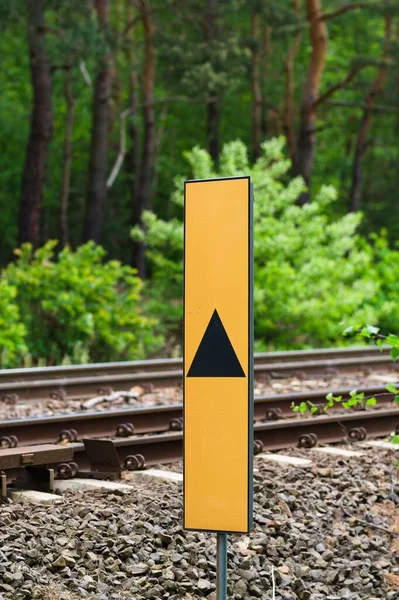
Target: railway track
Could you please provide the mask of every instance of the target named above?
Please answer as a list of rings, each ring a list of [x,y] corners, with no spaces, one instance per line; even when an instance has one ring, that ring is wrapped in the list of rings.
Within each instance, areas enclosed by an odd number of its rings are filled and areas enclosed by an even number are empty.
[[[168,405],[147,407],[138,407],[105,411],[89,411],[60,415],[26,418],[0,421],[0,447],[8,447],[49,443],[72,442],[90,437],[98,437],[121,438],[130,436],[181,430],[183,425],[183,407],[181,403]],[[341,395],[344,399],[349,398],[350,388],[257,396],[254,402],[254,414],[255,422],[294,418],[291,405],[306,401],[310,401],[319,406],[321,412],[326,402],[326,394],[331,391],[336,395]],[[395,396],[381,386],[362,388],[366,397],[375,396],[380,407],[389,406]],[[337,411],[333,409],[328,413]]]
[[[113,362],[63,366],[10,369],[0,371],[0,383],[40,381],[44,379],[55,379],[85,377],[104,375],[129,375],[135,373],[144,373],[174,371],[182,369],[182,358],[168,358],[136,361]],[[388,349],[384,350],[382,354],[378,348],[374,346],[359,347],[314,349],[295,351],[282,351],[258,353],[254,355],[254,365],[274,363],[282,364],[287,363],[307,362],[316,360],[357,359],[367,358],[384,355],[388,357]]]
[[[96,477],[119,477],[123,469],[139,469],[147,465],[172,462],[182,457],[182,404],[164,406],[143,407],[102,412],[90,412],[2,421],[0,423],[0,473],[4,490],[7,482],[16,480],[25,481],[27,471],[29,484],[34,487],[38,472],[42,485],[43,473],[54,470],[56,476],[66,478],[84,472]],[[329,390],[262,396],[255,397],[254,424],[255,452],[288,448],[294,446],[312,447],[318,443],[329,443],[362,440],[368,435],[373,437],[386,436],[399,427],[399,407],[392,403],[393,395],[386,392],[385,388],[378,386],[363,389],[366,395],[377,396],[378,408],[371,410],[360,410],[338,414],[334,411],[316,416],[294,416],[291,410],[291,404],[307,400],[322,405]],[[350,389],[332,390],[336,393],[348,398]]]
[[[103,478],[119,478],[123,469],[136,470],[159,463],[170,463],[182,458],[183,431],[164,431],[164,433],[96,439],[86,439],[68,444],[40,444],[0,450],[0,477],[4,496],[7,483],[18,478],[35,489],[38,485],[49,484],[44,475],[49,473],[48,480],[55,475],[60,478],[67,478],[83,474]],[[341,414],[331,414],[314,417],[282,419],[277,421],[263,422],[254,422],[254,450],[255,454],[265,450],[278,450],[296,446],[309,448],[319,444],[327,444],[348,441],[363,441],[367,436],[374,437],[388,436],[394,429],[399,430],[399,408],[385,407],[379,410],[363,411]]]
[[[319,444],[326,444],[349,441],[363,441],[367,436],[374,437],[388,436],[399,424],[399,408],[386,408],[370,412],[360,411],[339,415],[327,415],[297,419],[295,418],[263,423],[255,422],[254,427],[254,450],[255,454],[265,450],[279,450],[296,446],[309,448]],[[116,451],[121,468],[136,469],[146,465],[150,466],[156,464],[173,462],[182,458],[183,433],[179,431],[169,431],[163,433],[128,437],[130,438],[113,438],[112,443]],[[84,442],[73,443],[74,460],[81,470],[91,468]],[[101,471],[101,462],[97,459],[96,467]],[[99,445],[95,450],[97,458],[99,453]]]
[[[114,391],[122,391],[137,385],[144,385],[160,387],[180,385],[182,377],[182,359],[157,360],[70,366],[9,370],[0,371],[0,400],[11,402],[35,400],[62,399],[84,399],[95,395],[108,394]],[[254,368],[256,377],[283,378],[293,376],[302,377],[315,374],[328,375],[358,371],[359,369],[398,368],[391,360],[387,351],[381,353],[375,347],[331,349],[313,351],[264,353],[255,355],[255,363]]]
[[[67,477],[88,471],[94,477],[118,477],[123,469],[138,469],[146,465],[170,462],[181,458],[182,452],[183,407],[180,403],[166,406],[139,407],[109,411],[100,411],[0,421],[0,480],[3,496],[7,482],[20,478],[27,485],[48,485],[52,476]],[[378,403],[377,409],[338,413],[333,410],[326,415],[322,410],[326,394],[330,391],[345,398],[349,396],[350,388],[257,396],[255,400],[254,418],[255,451],[281,449],[296,445],[309,447],[315,444],[364,439],[365,435],[384,436],[399,428],[399,409],[391,403],[393,396],[381,386],[363,388],[366,396],[376,396]],[[0,372],[0,399],[11,401],[56,398],[82,398],[112,391],[123,391],[134,385],[180,385],[182,375],[181,362],[178,358],[165,361],[152,361],[38,369],[25,369]],[[280,378],[318,373],[334,375],[338,372],[389,367],[393,366],[387,353],[380,354],[374,347],[348,349],[261,354],[255,355],[255,374],[259,377]],[[291,405],[309,401],[320,406],[320,414],[310,417],[293,415]]]

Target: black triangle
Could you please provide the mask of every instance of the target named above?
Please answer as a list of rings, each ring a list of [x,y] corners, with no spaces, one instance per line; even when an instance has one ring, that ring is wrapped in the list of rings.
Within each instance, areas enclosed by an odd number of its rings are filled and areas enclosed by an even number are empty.
[[[187,377],[246,377],[243,370],[228,336],[216,308],[212,315],[188,372]]]

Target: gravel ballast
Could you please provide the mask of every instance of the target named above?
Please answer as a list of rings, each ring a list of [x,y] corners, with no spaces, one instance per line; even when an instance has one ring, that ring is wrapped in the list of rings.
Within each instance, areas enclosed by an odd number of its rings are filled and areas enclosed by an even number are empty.
[[[295,450],[288,454],[311,458],[312,465],[302,468],[268,462],[260,456],[255,458],[255,529],[249,536],[229,536],[229,600],[272,599],[272,566],[277,600],[371,600],[376,599],[397,600],[399,595],[399,499],[395,485],[397,470],[394,451],[364,448],[364,457],[342,458]],[[48,506],[6,504],[0,505],[0,598],[14,599],[73,600],[80,598],[95,600],[142,599],[163,598],[171,600],[208,598],[214,600],[216,564],[214,535],[182,530],[182,486],[176,483],[154,480],[148,482],[129,474],[124,479],[132,484],[132,491],[120,494],[97,492],[65,493],[62,505]],[[182,465],[173,465],[172,469],[179,470]]]

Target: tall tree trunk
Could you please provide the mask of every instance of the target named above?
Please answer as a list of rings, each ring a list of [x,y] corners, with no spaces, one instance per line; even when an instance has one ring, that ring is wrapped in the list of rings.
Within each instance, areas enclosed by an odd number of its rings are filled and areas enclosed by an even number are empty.
[[[131,142],[131,146],[128,157],[127,166],[129,175],[130,187],[131,209],[131,226],[133,227],[140,224],[139,186],[140,182],[140,138],[138,120],[138,112],[137,91],[138,85],[137,74],[133,67],[129,77],[129,99],[130,119],[128,129],[128,134]],[[132,240],[132,244],[131,265],[138,267],[137,263],[139,244]]]
[[[218,98],[214,97],[207,100],[207,125],[206,129],[207,133],[207,139],[208,151],[213,161],[217,163],[220,151],[220,102]]]
[[[269,82],[270,70],[270,59],[272,55],[272,49],[271,38],[272,30],[269,24],[265,24],[262,33],[262,57],[261,80],[261,88],[262,108],[261,112],[262,116],[261,123],[261,132],[263,137],[266,138],[269,133],[269,109],[267,101],[268,97],[267,88]]]
[[[207,101],[206,112],[206,130],[208,151],[213,161],[217,163],[220,151],[220,99],[216,96],[210,96]],[[211,43],[214,39],[216,32],[216,25],[215,21],[216,17],[215,13],[216,5],[216,0],[207,0],[204,24],[204,34],[206,43]]]
[[[251,49],[251,83],[252,105],[252,153],[254,158],[257,159],[261,154],[262,120],[262,96],[260,82],[260,68],[259,45],[259,12],[253,11],[251,15],[251,36],[252,40]]]
[[[114,67],[112,54],[110,50],[101,62],[95,81],[93,95],[91,141],[88,180],[87,205],[86,209],[84,235],[85,240],[93,240],[99,244],[101,240],[105,216],[105,209],[107,197],[107,153],[110,111],[110,98],[114,76]],[[105,34],[109,23],[110,0],[94,0],[99,26]]]
[[[385,15],[385,29],[383,62],[377,73],[371,88],[365,100],[365,106],[357,136],[355,153],[352,172],[352,182],[349,201],[349,210],[352,212],[358,211],[360,207],[360,201],[362,188],[363,172],[363,164],[368,144],[368,135],[370,130],[372,119],[372,110],[386,80],[388,72],[386,61],[388,57],[392,19],[391,15]]]
[[[283,129],[287,142],[288,152],[292,162],[295,160],[295,137],[294,114],[294,95],[295,91],[294,76],[294,62],[300,46],[302,38],[302,30],[295,37],[288,50],[287,56],[284,64],[286,73],[285,94],[283,112]],[[300,5],[300,0],[294,0],[294,6],[295,12],[299,15],[301,6]]]
[[[40,244],[40,218],[42,194],[44,180],[47,150],[53,134],[51,97],[51,67],[45,44],[44,10],[45,0],[26,0],[27,9],[28,42],[30,61],[30,68],[33,97],[33,106],[31,115],[30,130],[26,151],[24,167],[22,177],[22,186],[19,212],[18,243],[31,242],[35,248]]]
[[[131,25],[128,32],[127,42],[125,45],[125,58],[130,70],[128,81],[128,99],[129,117],[127,129],[128,137],[130,141],[130,148],[127,156],[126,169],[128,175],[130,187],[130,225],[133,227],[140,223],[140,208],[138,204],[139,179],[140,175],[140,136],[138,120],[138,88],[137,63],[133,51],[135,40],[134,30],[136,29]],[[125,0],[125,17],[126,23],[133,23],[135,18],[132,0]],[[136,267],[137,261],[137,243],[132,240],[131,264]]]
[[[132,224],[137,225],[140,219],[138,199],[140,168],[140,140],[138,120],[138,102],[137,97],[138,81],[136,72],[133,68],[129,77],[129,100],[130,118],[128,132],[131,142],[131,148],[129,153],[128,168],[131,181],[131,204]]]
[[[73,96],[72,83],[72,75],[71,68],[68,68],[65,74],[64,89],[64,95],[67,109],[65,127],[63,155],[62,184],[60,202],[60,216],[61,244],[64,246],[69,243],[68,214],[72,158],[72,137],[75,112],[75,101]]]
[[[154,156],[156,161],[160,155],[160,151],[164,139],[165,127],[167,116],[168,108],[166,103],[161,106],[159,117],[158,115],[158,122],[156,130],[156,142],[154,150]],[[152,185],[154,190],[156,190],[158,185],[159,175],[159,170],[155,170],[152,180]]]
[[[148,0],[140,0],[140,7],[144,33],[144,61],[143,84],[143,119],[144,125],[138,196],[137,202],[141,221],[141,216],[143,211],[151,208],[151,179],[153,171],[155,148],[155,113],[153,100],[155,76],[155,51],[154,40],[155,26],[152,17],[150,4]],[[137,248],[136,265],[139,274],[142,278],[146,278],[145,244],[140,243]]]
[[[328,32],[322,13],[321,0],[306,0],[306,11],[311,43],[311,56],[303,92],[301,108],[299,131],[293,167],[294,174],[302,176],[309,189],[310,185],[316,145],[316,108],[315,103],[319,98],[321,80],[325,67],[326,54],[328,45]],[[309,200],[309,192],[305,192],[299,199],[299,203],[303,204]]]

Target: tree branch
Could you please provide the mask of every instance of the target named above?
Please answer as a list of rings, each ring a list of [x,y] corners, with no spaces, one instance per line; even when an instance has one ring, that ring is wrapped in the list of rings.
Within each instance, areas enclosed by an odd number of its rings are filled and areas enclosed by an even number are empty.
[[[371,112],[380,113],[395,114],[399,114],[399,107],[383,105],[375,105],[371,108],[366,105],[365,103],[361,103],[352,101],[340,100],[329,100],[327,103],[332,106],[354,108],[358,108],[363,110],[367,110]]]
[[[127,23],[120,37],[124,38],[129,32],[131,28],[134,28],[137,23],[140,22],[141,18],[139,15],[138,17],[136,17]]]
[[[346,517],[352,518],[358,522],[359,523],[367,527],[372,528],[385,533],[394,537],[399,537],[399,533],[381,526],[379,526],[373,523],[360,518],[350,512],[345,508],[341,505],[341,509]]]
[[[165,3],[158,8],[150,10],[148,14],[152,17],[152,16],[165,10],[178,8],[186,5],[186,0],[174,0],[169,3]],[[137,16],[127,23],[123,31],[122,35],[125,36],[129,31],[133,27],[141,20],[141,16]],[[138,9],[142,9],[142,4],[140,0],[132,0],[132,4]]]
[[[41,33],[48,33],[53,35],[63,40],[67,39],[66,38],[66,33],[61,30],[47,25],[43,25],[43,26],[38,28],[38,32]]]
[[[126,119],[132,112],[132,108],[126,108],[120,115],[120,139],[118,155],[107,181],[107,188],[110,189],[114,183],[118,175],[123,164],[126,153]],[[143,103],[138,105],[137,108],[140,108],[144,106],[153,106],[159,103],[163,103],[163,110],[166,103],[177,101],[186,101],[188,98],[180,97],[168,97],[164,98],[153,99],[153,101],[149,103]]]
[[[92,85],[92,81],[89,73],[86,67],[84,60],[81,60],[79,64],[79,68],[80,70],[84,80],[87,86],[89,87]]]
[[[375,66],[375,62],[367,62],[354,66],[352,69],[343,79],[332,86],[317,98],[317,100],[313,103],[312,108],[317,107],[329,98],[337,91],[347,86],[362,69],[368,66]]]
[[[372,2],[362,1],[364,2],[358,2],[350,4],[346,4],[333,11],[325,13],[321,16],[321,20],[325,21],[334,18],[352,10],[362,8],[366,8],[375,4]]]
[[[122,166],[126,152],[126,131],[125,122],[127,117],[131,112],[130,107],[121,113],[120,118],[120,146],[118,155],[112,170],[107,180],[107,189],[111,188],[117,177]]]

